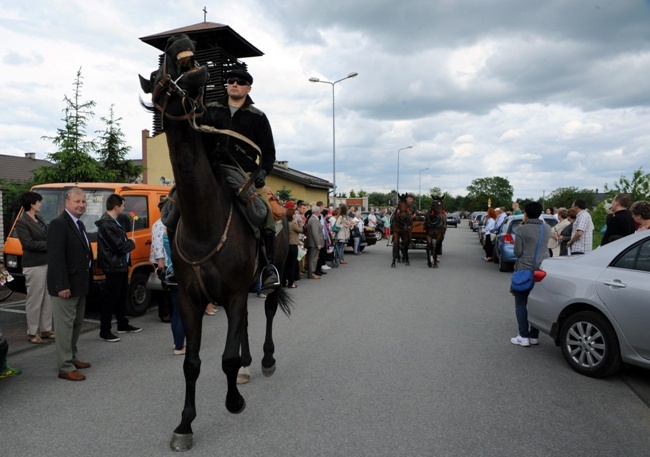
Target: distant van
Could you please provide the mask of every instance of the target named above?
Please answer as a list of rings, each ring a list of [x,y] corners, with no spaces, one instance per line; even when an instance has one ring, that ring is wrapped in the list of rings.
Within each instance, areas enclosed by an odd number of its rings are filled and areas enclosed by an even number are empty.
[[[153,223],[160,218],[159,201],[168,194],[170,187],[139,184],[109,183],[60,183],[34,186],[31,190],[40,194],[43,198],[40,214],[48,225],[56,217],[61,214],[65,207],[65,192],[73,187],[79,187],[86,192],[87,210],[81,218],[86,228],[92,247],[94,260],[97,260],[97,227],[95,223],[106,210],[105,203],[108,196],[114,193],[121,195],[125,200],[125,209],[120,221],[129,236],[134,236],[136,247],[130,254],[131,264],[128,274],[129,282],[127,305],[127,313],[134,316],[142,315],[150,305],[151,291],[146,287],[150,274],[154,271],[154,266],[149,260],[152,239],[151,230]],[[15,220],[4,246],[4,266],[15,279],[7,284],[15,292],[26,293],[25,278],[22,271],[22,247],[15,230]],[[93,287],[91,298],[100,296],[101,288],[105,282],[105,275],[95,263]],[[22,216],[22,208],[17,217]]]

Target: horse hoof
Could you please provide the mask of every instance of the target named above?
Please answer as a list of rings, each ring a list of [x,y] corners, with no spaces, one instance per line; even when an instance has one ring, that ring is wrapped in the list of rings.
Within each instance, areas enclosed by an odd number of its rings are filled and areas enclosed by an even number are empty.
[[[189,433],[190,434],[181,434],[174,432],[170,441],[170,446],[173,451],[179,452],[183,452],[188,450],[192,447],[193,443],[193,434]]]
[[[438,265],[436,264],[435,263],[434,268],[438,268]]]
[[[410,262],[407,261],[405,264],[406,266],[410,266]]]
[[[430,263],[428,263],[428,267],[431,268],[434,266]]]
[[[272,366],[267,368],[267,367],[262,366],[262,373],[265,377],[269,377],[273,375],[275,373],[276,369],[276,365],[274,363]]]
[[[236,384],[240,385],[241,384],[245,384],[250,382],[251,378],[250,372],[248,367],[241,367],[238,373],[237,377]]]
[[[230,404],[228,400],[226,398],[226,407],[229,412],[233,414],[239,414],[245,410],[246,404],[245,399],[241,396],[239,396],[239,400],[232,402],[235,404]]]
[[[391,268],[396,268],[396,264],[394,263],[392,263],[391,266]]]

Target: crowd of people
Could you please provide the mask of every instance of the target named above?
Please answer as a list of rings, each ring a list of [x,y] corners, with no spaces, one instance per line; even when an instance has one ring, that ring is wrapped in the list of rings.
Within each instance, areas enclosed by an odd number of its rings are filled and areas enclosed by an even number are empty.
[[[290,253],[285,264],[284,287],[295,288],[302,276],[316,280],[320,279],[327,274],[327,270],[349,263],[345,256],[345,247],[352,241],[353,255],[358,256],[362,255],[361,248],[361,242],[364,235],[365,224],[360,211],[357,207],[353,206],[349,208],[344,203],[337,207],[326,207],[322,201],[307,203],[302,200],[293,201],[289,200],[284,205],[287,211],[286,217],[289,226],[290,240]],[[376,215],[373,209],[368,216],[368,226],[374,229],[382,218],[389,218],[388,214]],[[385,227],[390,224],[386,221]],[[332,266],[327,265],[328,260]]]

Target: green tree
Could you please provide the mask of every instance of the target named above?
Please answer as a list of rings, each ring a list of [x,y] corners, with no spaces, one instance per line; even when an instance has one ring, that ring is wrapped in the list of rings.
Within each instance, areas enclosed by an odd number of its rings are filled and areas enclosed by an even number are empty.
[[[291,189],[287,189],[284,185],[282,187],[277,193],[278,198],[283,201],[291,200],[292,199],[291,195],[292,191]]]
[[[553,207],[558,208],[563,207],[570,208],[575,200],[579,198],[586,199],[588,208],[589,207],[593,206],[595,199],[595,191],[587,189],[579,189],[575,187],[568,187],[564,188],[560,188],[556,189],[546,196],[543,202],[544,208]],[[538,201],[542,202],[541,197]]]
[[[632,179],[629,179],[624,176],[621,176],[618,182],[614,183],[611,189],[606,183],[604,186],[604,190],[612,196],[618,193],[623,193],[630,194],[632,201],[650,200],[650,173],[644,173],[643,168],[641,167],[633,173]]]
[[[371,192],[368,196],[368,203],[370,207],[379,207],[386,206],[390,197],[383,193],[375,192]]]
[[[506,178],[497,177],[479,178],[472,181],[471,185],[467,187],[468,192],[467,199],[467,211],[478,211],[487,209],[488,199],[491,199],[491,207],[503,206],[510,207],[513,198],[514,190],[512,186]]]
[[[94,115],[92,109],[95,105],[94,101],[81,102],[82,77],[80,68],[77,73],[74,83],[74,95],[72,99],[64,95],[65,108],[64,129],[57,129],[58,134],[54,137],[43,136],[43,139],[51,140],[58,148],[57,152],[48,154],[48,159],[55,164],[51,167],[40,167],[34,170],[34,175],[36,183],[61,182],[98,182],[102,180],[103,172],[100,164],[89,154],[96,149],[94,140],[87,140],[85,131],[88,119]]]
[[[361,198],[369,196],[367,195],[369,194],[365,191],[361,189],[360,189],[358,193],[358,197],[362,197]]]
[[[350,198],[356,198],[357,196],[357,195],[354,189],[351,189],[350,192]]]
[[[132,161],[126,158],[131,148],[125,144],[124,135],[120,127],[121,118],[115,119],[114,112],[114,105],[110,105],[110,118],[101,117],[107,127],[102,131],[97,131],[100,135],[97,149],[98,157],[103,166],[104,180],[110,182],[134,182],[141,174],[144,167],[135,165]]]

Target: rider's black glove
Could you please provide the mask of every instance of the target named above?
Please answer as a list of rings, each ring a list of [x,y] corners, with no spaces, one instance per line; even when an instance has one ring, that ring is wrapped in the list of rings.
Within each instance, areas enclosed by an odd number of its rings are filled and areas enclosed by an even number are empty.
[[[264,187],[265,183],[265,178],[267,174],[264,170],[260,170],[260,171],[254,182],[255,186],[258,188]]]

